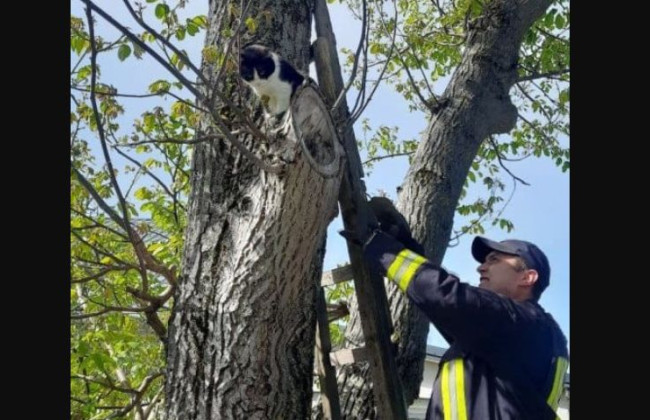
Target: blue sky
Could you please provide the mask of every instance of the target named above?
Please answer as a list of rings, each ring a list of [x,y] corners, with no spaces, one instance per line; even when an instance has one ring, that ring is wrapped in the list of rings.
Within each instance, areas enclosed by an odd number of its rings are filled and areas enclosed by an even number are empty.
[[[509,164],[508,168],[519,177],[527,181],[531,186],[519,185],[514,196],[502,216],[514,222],[515,230],[509,234],[499,229],[486,226],[485,236],[497,240],[509,238],[523,239],[536,243],[548,256],[551,266],[551,284],[539,301],[558,322],[566,336],[570,339],[569,316],[569,267],[570,262],[569,239],[569,172],[563,173],[548,159],[531,158],[524,161]],[[391,90],[390,86],[382,85],[362,117],[369,118],[372,127],[377,128],[380,124],[399,127],[398,137],[403,139],[420,138],[420,132],[425,129],[426,121],[421,113],[410,113],[402,97]],[[114,84],[122,93],[145,93],[146,88],[152,81],[170,76],[156,63],[150,59],[137,60],[130,58],[121,63],[113,56],[101,59],[102,81]],[[379,161],[366,179],[367,192],[374,196],[381,188],[394,198],[396,189],[403,182],[408,166],[406,158]],[[463,236],[458,244],[447,249],[443,263],[446,268],[455,273],[464,281],[474,285],[479,284],[476,269],[478,263],[470,256],[471,236]],[[352,18],[343,6],[336,3],[329,6],[339,51],[343,46],[355,50],[359,37],[359,23]],[[337,232],[343,225],[338,217],[328,228],[328,242],[323,269],[328,270],[346,262],[348,258],[345,244]],[[144,100],[119,98],[126,108],[125,121],[131,120],[156,103],[161,103],[159,98]],[[200,52],[203,45],[203,33],[196,37],[187,37],[182,45],[196,64],[200,64]],[[207,12],[207,1],[191,0],[182,15],[188,17]],[[128,14],[121,2],[107,1],[98,1],[99,6],[116,16],[124,16]],[[446,347],[444,340],[432,326],[428,339],[429,344]],[[71,2],[72,14],[85,19],[83,8],[79,0]],[[97,17],[98,31],[109,27],[101,18]],[[461,227],[463,220],[458,215],[455,220],[455,228]],[[434,90],[439,93],[445,86],[436,84]],[[354,98],[354,92],[348,92],[348,103]],[[356,128],[357,137],[362,138],[361,130]],[[172,101],[168,99],[165,106],[169,106]],[[126,26],[136,27],[135,23]]]

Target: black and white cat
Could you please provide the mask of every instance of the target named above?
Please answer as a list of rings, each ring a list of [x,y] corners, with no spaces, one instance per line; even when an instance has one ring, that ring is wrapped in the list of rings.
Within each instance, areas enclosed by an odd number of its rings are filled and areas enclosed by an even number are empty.
[[[264,106],[267,116],[278,117],[289,109],[291,97],[305,79],[290,63],[268,48],[258,44],[252,44],[243,48],[240,54],[240,74],[243,79],[254,91],[260,98]]]

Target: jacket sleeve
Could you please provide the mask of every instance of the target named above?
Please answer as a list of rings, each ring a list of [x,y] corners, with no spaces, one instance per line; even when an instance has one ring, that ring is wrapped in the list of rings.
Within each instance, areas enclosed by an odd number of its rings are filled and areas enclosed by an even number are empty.
[[[527,312],[526,307],[490,291],[478,288],[462,282],[455,276],[448,274],[443,268],[435,266],[424,257],[410,250],[388,235],[377,231],[364,247],[364,255],[372,267],[396,283],[415,305],[420,308],[434,325],[449,338],[467,350],[481,352],[494,350],[503,344],[504,335],[516,334],[529,321],[533,321],[534,314]]]

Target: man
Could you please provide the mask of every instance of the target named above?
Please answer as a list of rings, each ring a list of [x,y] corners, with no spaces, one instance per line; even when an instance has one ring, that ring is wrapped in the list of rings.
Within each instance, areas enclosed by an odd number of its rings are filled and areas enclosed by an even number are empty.
[[[450,344],[450,348],[443,354],[426,416],[426,420],[554,419],[568,362],[567,341],[556,322],[537,302],[550,280],[550,268],[547,258],[539,248],[530,242],[515,240],[497,242],[477,236],[472,245],[472,254],[479,264],[480,283],[478,288],[465,283],[412,250],[424,250],[413,238],[403,216],[384,198],[370,200],[370,205],[380,224],[364,242],[346,230],[340,233],[348,239],[363,245],[364,256],[371,268],[394,281],[416,306],[420,308]]]

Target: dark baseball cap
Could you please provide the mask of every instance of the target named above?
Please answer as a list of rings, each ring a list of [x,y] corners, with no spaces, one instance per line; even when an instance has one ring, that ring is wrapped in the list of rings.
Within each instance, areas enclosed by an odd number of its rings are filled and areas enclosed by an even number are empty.
[[[496,251],[511,255],[515,255],[521,257],[529,269],[535,269],[538,273],[538,279],[536,287],[539,291],[538,295],[549,285],[550,279],[550,266],[546,256],[535,244],[526,241],[511,239],[498,242],[482,237],[476,236],[472,244],[472,255],[478,262],[483,263],[487,255],[492,251]]]

